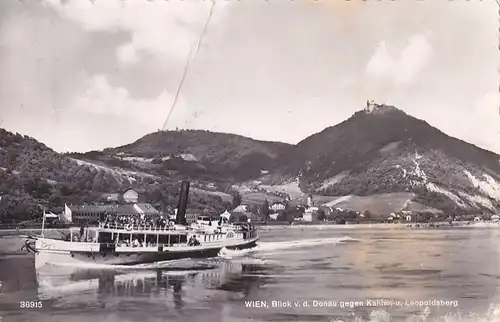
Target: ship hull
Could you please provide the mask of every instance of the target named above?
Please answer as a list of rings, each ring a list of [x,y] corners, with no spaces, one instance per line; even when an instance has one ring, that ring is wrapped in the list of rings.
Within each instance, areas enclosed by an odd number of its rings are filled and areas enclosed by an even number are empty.
[[[150,263],[187,258],[203,258],[216,257],[222,248],[231,249],[246,249],[255,247],[258,237],[225,245],[221,243],[217,245],[213,245],[170,248],[160,251],[144,251],[144,249],[137,248],[129,251],[115,251],[111,252],[103,251],[71,250],[45,249],[41,249],[37,247],[37,252],[35,256],[35,267],[40,268],[47,265],[66,265],[70,266],[87,265],[130,265]]]

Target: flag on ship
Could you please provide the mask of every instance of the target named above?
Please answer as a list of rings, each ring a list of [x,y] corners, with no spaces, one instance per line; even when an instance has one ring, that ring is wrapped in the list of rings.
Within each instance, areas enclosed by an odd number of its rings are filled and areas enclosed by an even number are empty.
[[[59,220],[63,221],[64,222],[72,222],[72,212],[70,208],[65,204],[64,212],[59,215]]]

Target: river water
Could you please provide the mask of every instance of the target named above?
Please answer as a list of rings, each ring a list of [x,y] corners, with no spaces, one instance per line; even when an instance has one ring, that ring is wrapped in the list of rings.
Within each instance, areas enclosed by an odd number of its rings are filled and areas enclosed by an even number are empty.
[[[66,272],[67,268],[56,268],[36,274],[32,255],[0,255],[0,322],[15,321],[142,321],[204,321],[457,321],[500,321],[500,228],[448,228],[416,229],[386,226],[367,227],[345,226],[295,227],[262,227],[260,244],[254,250],[238,251],[222,251],[220,257],[202,260],[189,259],[166,263],[107,269],[85,269],[76,273]],[[32,302],[36,308],[20,308],[26,301]]]

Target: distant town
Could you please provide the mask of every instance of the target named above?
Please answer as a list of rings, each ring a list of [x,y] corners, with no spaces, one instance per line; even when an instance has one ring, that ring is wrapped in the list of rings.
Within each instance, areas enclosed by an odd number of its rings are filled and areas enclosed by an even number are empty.
[[[227,209],[223,214],[211,214],[187,208],[186,219],[188,224],[194,223],[199,216],[217,218],[224,214],[230,216],[230,221],[245,221],[249,220],[255,224],[317,224],[321,223],[328,224],[390,223],[426,223],[434,221],[446,221],[451,217],[435,214],[417,214],[403,210],[399,212],[389,214],[386,218],[372,217],[369,211],[360,212],[346,209],[336,208],[315,202],[313,195],[308,195],[302,203],[295,201],[291,202],[288,198],[270,203],[266,201],[260,206],[248,204],[241,202],[241,195],[236,191],[233,196],[233,209]],[[112,214],[131,215],[165,216],[174,219],[177,209],[173,207],[164,212],[160,211],[149,203],[144,202],[140,191],[130,188],[123,191],[103,195],[104,203],[91,205],[65,205],[63,213],[55,214],[49,211],[45,213],[47,227],[54,227],[63,226],[68,223],[80,225],[91,225],[97,223],[102,215]],[[467,218],[460,216],[452,219],[460,221],[475,221],[492,219],[479,216],[466,216]]]

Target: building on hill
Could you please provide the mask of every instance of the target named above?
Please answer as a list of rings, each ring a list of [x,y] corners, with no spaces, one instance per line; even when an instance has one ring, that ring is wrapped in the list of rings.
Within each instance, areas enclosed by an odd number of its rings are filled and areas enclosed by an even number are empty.
[[[244,213],[249,211],[249,206],[245,204],[240,204],[240,205],[233,209],[232,212],[242,212]]]
[[[280,202],[275,202],[270,206],[270,210],[274,213],[279,212],[285,210],[286,206],[284,203]]]
[[[304,212],[303,217],[302,216],[303,220],[303,221],[312,222],[315,217],[315,213],[309,211],[305,211],[307,212]]]
[[[68,207],[71,218],[72,223],[79,224],[85,224],[98,222],[101,214],[107,214],[110,210],[110,206],[106,206],[102,205],[101,206],[87,205],[69,205]]]
[[[317,213],[319,209],[318,207],[311,207],[311,206],[306,208],[302,216],[304,222],[305,221],[312,221],[316,219],[317,217]]]
[[[122,199],[125,203],[135,203],[139,202],[139,192],[133,189],[128,189],[124,191],[123,191],[121,195]]]
[[[307,207],[312,207],[314,203],[313,202],[313,198],[312,194],[310,194],[307,196],[307,200],[306,203]]]
[[[404,218],[406,222],[412,222],[412,213],[413,215],[412,211],[404,210],[400,212],[402,213],[401,214],[400,217]]]
[[[251,220],[252,221],[261,221],[262,219],[259,214],[254,213],[254,212],[258,212],[260,211],[256,210],[255,209],[253,213],[250,209],[250,206],[245,204],[241,204],[231,211],[229,213],[233,215],[234,218],[237,218],[234,216],[239,216],[243,215],[247,217],[246,218]]]
[[[102,195],[103,200],[106,200],[108,202],[118,202],[120,198],[120,194],[118,193],[106,193]]]
[[[400,220],[401,218],[401,214],[397,213],[392,213],[388,216],[387,221],[392,222],[396,222]]]
[[[142,194],[144,192],[141,190],[129,188],[128,188],[118,193],[106,193],[102,194],[103,201],[104,200],[108,202],[121,203],[138,203],[143,202],[145,201]]]

